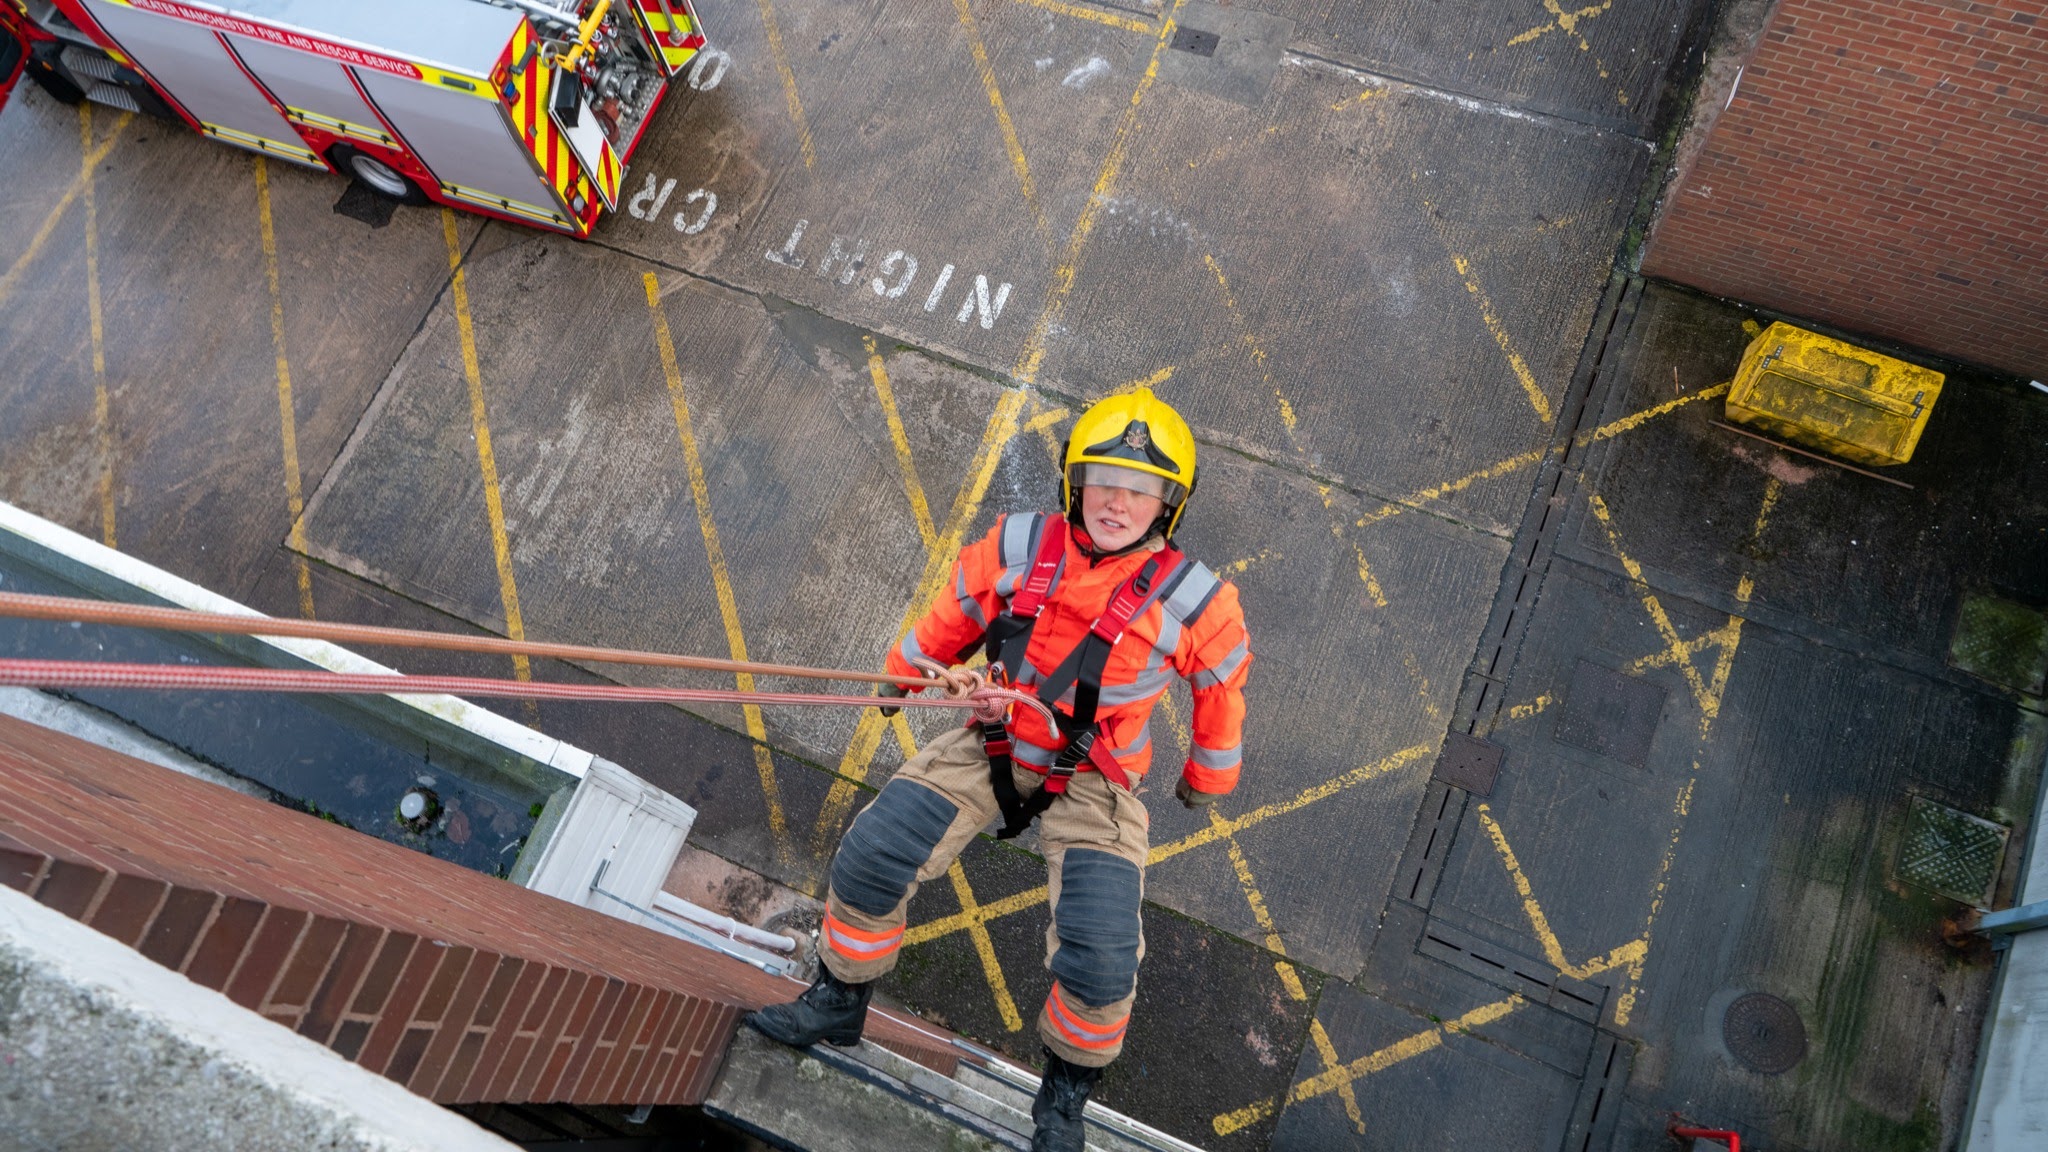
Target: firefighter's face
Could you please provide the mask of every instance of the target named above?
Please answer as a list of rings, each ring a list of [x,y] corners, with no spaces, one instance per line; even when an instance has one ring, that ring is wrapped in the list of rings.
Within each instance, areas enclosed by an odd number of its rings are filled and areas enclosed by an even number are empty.
[[[1161,498],[1115,487],[1092,485],[1081,489],[1083,522],[1096,547],[1103,551],[1115,551],[1137,542],[1160,516],[1165,506]]]

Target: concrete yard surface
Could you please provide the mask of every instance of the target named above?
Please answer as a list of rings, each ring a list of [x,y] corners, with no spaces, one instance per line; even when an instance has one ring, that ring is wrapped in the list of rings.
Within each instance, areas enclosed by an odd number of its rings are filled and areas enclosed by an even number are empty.
[[[1144,963],[1127,1051],[1102,1082],[1103,1103],[1205,1148],[1660,1149],[1674,1113],[1770,1150],[1952,1149],[1961,1136],[1995,957],[1941,938],[1966,898],[1931,872],[1925,837],[1973,819],[2007,836],[1975,896],[2010,899],[2048,741],[2040,681],[2004,621],[2037,619],[2048,595],[2048,396],[1956,365],[1902,489],[1749,440],[1714,424],[1751,326],[1775,319],[1630,274],[1630,262],[1715,6],[1703,2],[1120,0],[708,0],[699,6],[727,66],[662,109],[629,168],[619,210],[585,243],[432,208],[399,208],[381,225],[337,213],[341,179],[248,156],[161,122],[17,91],[0,131],[0,497],[270,613],[871,669],[940,591],[955,552],[1005,514],[1055,503],[1065,429],[1093,399],[1144,382],[1190,418],[1203,474],[1178,542],[1239,586],[1256,652],[1240,789],[1201,813],[1173,802],[1190,704],[1177,686],[1156,717]],[[846,710],[501,702],[506,713],[616,762],[698,809],[691,845],[812,896],[853,813],[946,721]],[[1017,1060],[1036,1063],[1047,916],[1044,867],[1031,840],[978,842],[915,899],[904,958],[884,994]],[[407,671],[730,686],[731,680],[616,667],[372,651]],[[1175,28],[1214,34],[1213,55],[1176,47]],[[1460,774],[1446,748],[1492,766]]]

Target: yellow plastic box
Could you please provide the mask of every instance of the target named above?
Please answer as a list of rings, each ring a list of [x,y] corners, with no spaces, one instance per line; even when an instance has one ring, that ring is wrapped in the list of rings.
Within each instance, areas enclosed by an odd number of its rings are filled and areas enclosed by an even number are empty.
[[[1909,461],[1943,386],[1945,375],[1781,322],[1772,324],[1748,346],[1727,397],[1726,418],[1853,462],[1881,466]]]

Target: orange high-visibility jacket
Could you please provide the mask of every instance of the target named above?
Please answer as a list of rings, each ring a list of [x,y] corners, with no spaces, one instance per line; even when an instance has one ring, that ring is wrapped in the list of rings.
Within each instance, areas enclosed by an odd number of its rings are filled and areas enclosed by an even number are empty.
[[[1151,766],[1151,712],[1175,674],[1189,680],[1193,700],[1190,756],[1182,773],[1199,792],[1226,793],[1236,785],[1241,762],[1242,690],[1252,660],[1237,589],[1197,562],[1174,590],[1135,617],[1107,659],[1097,713],[1098,745],[1110,749],[1125,772],[1135,780]],[[1008,607],[1036,557],[1047,514],[1004,515],[986,536],[961,550],[949,585],[886,661],[890,673],[918,675],[909,659],[922,655],[943,663],[963,663],[973,655],[989,625]],[[1092,562],[1069,532],[1064,562],[1033,630],[1026,654],[1026,668],[1012,670],[1021,686],[1047,678],[1083,639],[1117,590],[1152,556],[1144,550]],[[1038,713],[1019,707],[1010,725],[1015,762],[1043,774],[1051,767],[1063,741]],[[1060,704],[1071,712],[1071,692]]]

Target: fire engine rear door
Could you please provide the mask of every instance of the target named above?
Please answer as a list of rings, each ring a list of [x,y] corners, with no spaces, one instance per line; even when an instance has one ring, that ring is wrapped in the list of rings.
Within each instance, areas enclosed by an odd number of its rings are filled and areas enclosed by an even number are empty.
[[[21,76],[27,55],[26,46],[19,34],[7,23],[0,21],[0,110],[4,108],[11,91]]]
[[[624,168],[587,100],[579,96],[574,124],[570,123],[561,115],[553,115],[554,120],[608,210],[616,210],[618,192],[624,177]],[[576,77],[557,74],[553,83],[577,83]]]
[[[214,137],[243,147],[283,157],[325,169],[325,162],[314,155],[263,92],[252,83],[216,32],[200,24],[154,14],[105,0],[84,0],[86,8],[124,53],[133,59]]]

